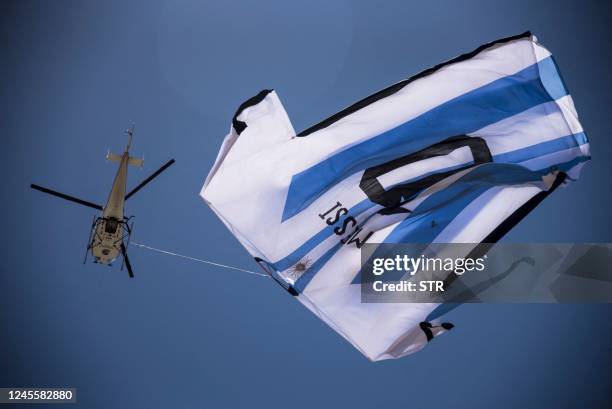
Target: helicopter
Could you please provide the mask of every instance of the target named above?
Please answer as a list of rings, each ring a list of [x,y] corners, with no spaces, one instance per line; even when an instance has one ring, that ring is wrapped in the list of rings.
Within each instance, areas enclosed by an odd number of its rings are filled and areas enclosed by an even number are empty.
[[[133,157],[129,154],[135,127],[133,126],[124,132],[128,135],[128,143],[122,155],[108,152],[106,159],[110,161],[120,163],[105,206],[101,205],[55,191],[32,183],[31,188],[75,203],[101,211],[101,215],[94,216],[89,236],[84,262],[85,265],[90,251],[94,259],[94,263],[110,265],[121,255],[123,259],[121,268],[126,267],[130,278],[134,277],[132,266],[129,260],[127,251],[133,227],[133,216],[126,217],[124,213],[124,205],[126,201],[174,163],[174,158],[168,161],[138,185],[126,194],[126,186],[128,165],[142,167],[144,163],[144,159]]]

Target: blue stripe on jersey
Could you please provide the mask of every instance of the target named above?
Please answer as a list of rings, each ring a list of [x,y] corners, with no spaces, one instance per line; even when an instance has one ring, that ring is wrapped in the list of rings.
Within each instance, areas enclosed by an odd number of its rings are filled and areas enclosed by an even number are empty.
[[[542,174],[517,165],[488,163],[475,168],[466,174],[445,189],[434,193],[425,200],[385,238],[384,243],[431,243],[449,223],[469,204],[492,187],[503,185],[513,185],[541,181]],[[298,292],[302,292],[317,273],[336,253],[343,245],[339,243],[327,251],[321,258],[315,261],[295,283],[294,287]],[[360,276],[359,272],[353,282],[358,284]]]
[[[528,147],[508,152],[494,156],[494,162],[513,163],[518,163],[532,159],[541,156],[573,148],[587,143],[586,135],[582,133],[571,135],[558,138]],[[349,209],[348,214],[341,217],[337,223],[332,226],[327,226],[313,236],[287,256],[279,260],[272,264],[277,271],[283,271],[298,262],[323,241],[333,235],[333,228],[342,224],[345,218],[349,216],[356,217],[376,205],[366,199]],[[584,160],[574,161],[562,168],[557,165],[557,169],[566,171],[577,164],[589,159],[585,157]],[[415,179],[421,178],[430,174],[451,170],[456,167],[450,167],[430,172]],[[544,165],[540,167],[542,171],[548,171],[551,167]],[[543,158],[546,163],[550,163],[550,159]],[[358,223],[363,226],[365,221]],[[465,165],[463,164],[457,166],[460,167]]]
[[[300,261],[305,255],[326,239],[334,234],[333,229],[342,225],[345,219],[350,216],[356,218],[364,212],[378,205],[367,199],[365,199],[348,210],[347,214],[340,217],[338,221],[334,225],[325,227],[288,255],[272,264],[278,271],[283,271]],[[404,180],[387,188],[389,189],[398,184],[409,183],[423,178],[436,173],[442,173],[458,169],[472,165],[475,161],[471,160],[460,164],[434,170],[410,179]],[[361,221],[358,225],[363,225],[366,221]]]
[[[288,192],[282,217],[282,221],[289,219],[304,209],[331,187],[355,172],[375,166],[396,158],[419,150],[453,136],[471,133],[486,126],[517,114],[542,103],[551,101],[553,97],[547,92],[546,83],[557,98],[561,91],[553,77],[558,77],[553,60],[549,57],[536,64],[530,66],[512,75],[504,77],[452,99],[397,127],[344,150],[313,166],[293,176]],[[539,77],[545,75],[546,79]]]
[[[514,163],[518,163],[539,157],[548,154],[576,147],[586,143],[587,142],[586,135],[581,132],[581,133],[564,136],[516,150],[500,154],[494,155],[493,162]]]
[[[542,173],[529,170],[521,166],[512,164],[491,163],[480,166],[460,178],[448,187],[433,194],[421,203],[410,216],[400,223],[385,239],[383,243],[431,243],[448,225],[465,207],[488,189],[497,186],[504,186],[517,185],[542,181]]]
[[[552,56],[542,60],[538,64],[542,84],[553,100],[556,100],[569,94],[569,93],[564,83],[557,65]]]
[[[283,271],[297,263],[307,254],[323,241],[334,234],[333,229],[342,224],[345,219],[350,216],[356,217],[376,205],[368,199],[365,199],[349,209],[347,213],[340,217],[338,222],[331,226],[327,225],[321,230],[284,258],[277,261],[272,264],[277,271]]]

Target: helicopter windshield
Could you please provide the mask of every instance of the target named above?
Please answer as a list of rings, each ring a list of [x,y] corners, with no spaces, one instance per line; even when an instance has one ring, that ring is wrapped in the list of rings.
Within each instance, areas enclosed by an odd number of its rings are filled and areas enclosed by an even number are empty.
[[[117,228],[119,223],[117,219],[109,218],[111,219],[107,219],[105,225],[105,232],[107,233],[114,234],[117,230]]]

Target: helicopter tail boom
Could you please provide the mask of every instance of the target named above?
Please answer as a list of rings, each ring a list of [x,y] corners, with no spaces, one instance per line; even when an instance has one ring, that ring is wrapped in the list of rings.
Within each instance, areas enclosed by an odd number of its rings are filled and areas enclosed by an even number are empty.
[[[130,165],[136,167],[143,167],[144,162],[144,158],[138,158],[130,156],[128,159],[128,165]],[[122,155],[117,154],[109,152],[106,157],[107,160],[114,162],[120,163],[122,159]]]

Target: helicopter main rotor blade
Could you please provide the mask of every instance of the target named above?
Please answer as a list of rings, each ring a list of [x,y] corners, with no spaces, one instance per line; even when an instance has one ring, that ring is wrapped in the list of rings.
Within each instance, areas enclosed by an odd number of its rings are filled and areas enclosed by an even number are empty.
[[[126,269],[127,267],[128,273],[130,278],[134,278],[134,276],[130,261],[129,260],[125,246],[122,242],[121,244],[121,249],[122,253],[125,263]]]
[[[175,161],[176,160],[172,159],[165,164],[143,181],[136,187],[132,190],[125,196],[125,200],[129,199],[130,197],[136,193],[146,185],[175,162]]]
[[[102,211],[103,207],[97,204],[90,202],[71,196],[58,192],[51,190],[35,184],[31,184],[31,188],[66,200],[74,202],[78,204],[96,209]]]

